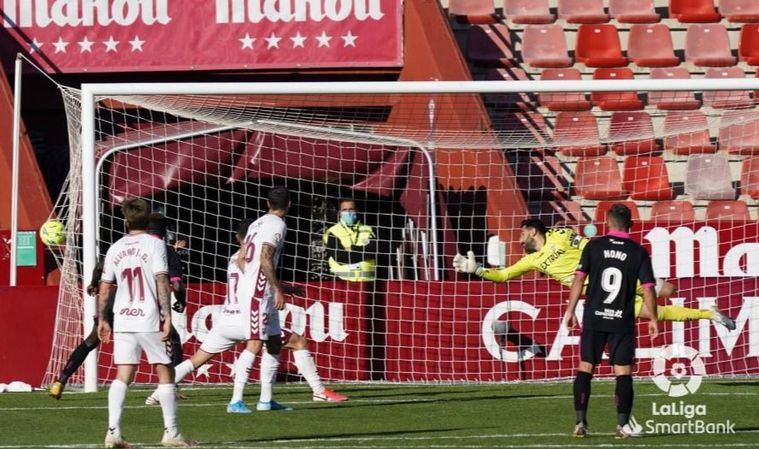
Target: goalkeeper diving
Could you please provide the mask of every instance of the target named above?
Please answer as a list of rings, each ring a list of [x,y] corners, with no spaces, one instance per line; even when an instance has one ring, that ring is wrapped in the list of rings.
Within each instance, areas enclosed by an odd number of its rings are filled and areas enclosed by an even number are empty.
[[[571,287],[583,248],[589,243],[589,239],[581,236],[570,228],[547,228],[543,222],[537,219],[526,219],[521,224],[521,232],[520,243],[527,254],[514,264],[504,268],[486,268],[477,262],[471,250],[464,256],[458,253],[453,260],[453,266],[456,272],[469,273],[490,281],[501,283],[517,278],[531,271],[537,271],[550,277],[566,287]],[[724,326],[731,331],[735,329],[735,321],[724,314],[715,306],[709,309],[696,309],[670,305],[658,307],[658,319],[666,321],[685,321],[707,319]],[[659,278],[654,289],[657,297],[667,298],[676,292],[674,285]],[[649,313],[643,306],[643,291],[639,284],[636,291],[635,318],[650,319]]]

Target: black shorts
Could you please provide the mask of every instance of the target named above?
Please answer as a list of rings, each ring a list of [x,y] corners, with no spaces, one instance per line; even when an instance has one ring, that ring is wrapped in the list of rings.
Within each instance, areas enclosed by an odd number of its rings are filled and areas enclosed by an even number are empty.
[[[609,361],[611,365],[633,365],[635,356],[635,334],[630,332],[624,333],[619,333],[591,330],[593,329],[583,329],[581,337],[581,360],[598,366],[601,362],[604,349],[608,344]]]

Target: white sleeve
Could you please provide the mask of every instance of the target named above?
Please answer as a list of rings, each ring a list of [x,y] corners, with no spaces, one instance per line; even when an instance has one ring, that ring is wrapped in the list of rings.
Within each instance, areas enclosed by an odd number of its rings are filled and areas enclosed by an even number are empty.
[[[153,252],[152,263],[152,270],[155,275],[168,273],[168,266],[166,246],[162,240],[155,239],[158,240],[154,246]]]
[[[109,283],[115,283],[115,274],[114,269],[113,258],[111,248],[107,252],[105,257],[102,275],[101,276],[101,281]]]

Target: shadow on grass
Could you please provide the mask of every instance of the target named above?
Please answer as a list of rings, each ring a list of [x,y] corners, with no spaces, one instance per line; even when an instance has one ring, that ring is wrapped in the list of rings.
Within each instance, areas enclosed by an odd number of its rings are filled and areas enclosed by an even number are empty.
[[[371,432],[367,432],[358,430],[353,433],[344,433],[326,434],[317,436],[311,435],[295,436],[291,435],[286,437],[276,436],[265,438],[244,439],[232,441],[209,441],[202,443],[205,445],[224,444],[222,445],[252,443],[281,442],[289,442],[296,443],[299,441],[322,440],[370,437],[388,437],[402,435],[408,435],[430,433],[438,434],[448,432],[456,432],[466,430],[490,429],[491,427],[474,428],[470,427],[461,427],[443,428],[437,427],[437,428],[406,430],[394,430]]]

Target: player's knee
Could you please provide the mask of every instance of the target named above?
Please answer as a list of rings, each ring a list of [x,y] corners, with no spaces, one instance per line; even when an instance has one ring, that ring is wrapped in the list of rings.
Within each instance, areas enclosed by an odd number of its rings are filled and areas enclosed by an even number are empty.
[[[661,286],[659,290],[658,295],[660,297],[669,297],[677,293],[677,289],[676,289],[675,285],[669,282],[664,282]]]
[[[301,335],[293,333],[289,338],[286,346],[293,350],[298,350],[307,349],[307,340]]]
[[[262,348],[262,342],[259,340],[249,340],[246,344],[246,349],[247,351],[252,353],[253,354],[258,354]]]
[[[632,365],[614,365],[614,372],[616,376],[630,376],[632,373]]]
[[[587,373],[592,374],[594,370],[594,366],[593,364],[589,362],[581,361],[578,367],[578,371],[584,372]]]

